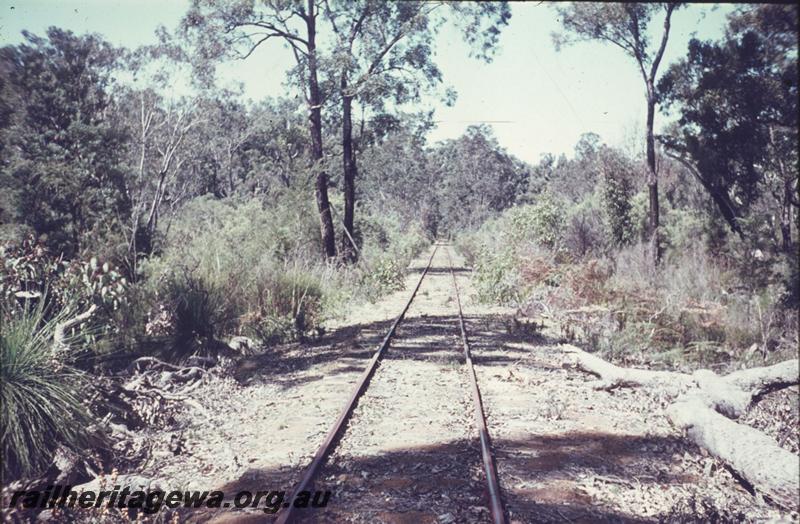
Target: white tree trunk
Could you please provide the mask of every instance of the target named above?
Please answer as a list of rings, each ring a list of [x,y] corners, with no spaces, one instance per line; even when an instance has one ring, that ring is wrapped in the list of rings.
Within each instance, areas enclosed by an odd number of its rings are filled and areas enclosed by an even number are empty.
[[[601,377],[596,389],[609,389],[617,387],[655,387],[666,390],[678,398],[665,412],[673,425],[684,432],[690,440],[727,464],[758,490],[783,507],[794,510],[798,509],[800,488],[800,456],[780,447],[771,437],[751,427],[734,422],[731,418],[739,418],[766,393],[800,383],[800,365],[797,358],[766,367],[741,370],[722,377],[709,370],[699,370],[690,375],[683,373],[622,368],[573,346],[568,345],[563,347],[567,355],[564,363]]]
[[[723,461],[758,490],[786,509],[797,510],[800,490],[800,457],[778,445],[772,438],[749,426],[737,423],[714,411],[698,398],[689,398],[676,402],[667,408],[667,414],[671,422],[677,427],[685,431],[688,439]]]

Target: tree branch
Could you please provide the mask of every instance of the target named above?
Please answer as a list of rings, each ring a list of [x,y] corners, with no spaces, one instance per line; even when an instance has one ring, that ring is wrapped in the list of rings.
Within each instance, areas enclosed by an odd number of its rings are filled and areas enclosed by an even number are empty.
[[[54,355],[65,351],[69,350],[69,346],[66,342],[66,332],[73,327],[78,325],[90,319],[97,309],[97,304],[92,304],[86,311],[70,319],[57,324],[54,329],[53,336],[53,344],[52,351]]]
[[[677,4],[671,2],[666,5],[666,10],[663,33],[661,43],[652,63],[649,77],[651,83],[655,81],[655,76],[666,47],[670,31],[671,17],[672,12],[677,6]]]

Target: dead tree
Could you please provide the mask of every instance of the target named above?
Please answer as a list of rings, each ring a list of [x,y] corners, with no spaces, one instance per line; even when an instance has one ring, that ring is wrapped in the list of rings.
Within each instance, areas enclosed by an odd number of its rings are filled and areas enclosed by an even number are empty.
[[[767,394],[800,383],[800,371],[797,358],[769,366],[737,371],[725,376],[720,376],[709,370],[698,370],[691,374],[627,368],[622,368],[573,346],[564,346],[568,355],[565,364],[597,376],[601,379],[594,389],[607,390],[619,387],[649,387],[664,390],[674,396],[674,401],[666,410],[666,415],[674,426],[683,431],[688,439],[721,460],[758,490],[783,507],[796,509],[800,490],[800,457],[778,445],[772,438],[753,428],[735,421]]]

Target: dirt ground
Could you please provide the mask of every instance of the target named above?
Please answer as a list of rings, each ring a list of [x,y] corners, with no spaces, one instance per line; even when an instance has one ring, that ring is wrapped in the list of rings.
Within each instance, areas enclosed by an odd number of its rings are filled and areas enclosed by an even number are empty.
[[[469,273],[453,250],[468,332],[494,447],[503,497],[511,522],[798,522],[797,512],[780,511],[744,487],[722,464],[681,440],[662,413],[666,400],[644,390],[626,389],[603,393],[591,389],[593,378],[562,366],[563,353],[558,339],[546,329],[534,330],[518,326],[513,310],[476,304]],[[489,521],[477,436],[459,338],[457,308],[445,249],[441,247],[406,317],[350,421],[340,443],[322,471],[315,488],[333,492],[327,508],[306,510],[301,519],[307,522],[451,523]],[[164,489],[276,490],[290,491],[338,416],[364,366],[407,299],[430,255],[428,250],[410,268],[406,288],[374,304],[362,304],[328,326],[327,334],[314,343],[282,346],[236,362],[226,373],[212,374],[169,428],[149,428],[150,457],[134,469]],[[259,509],[195,512],[180,516],[190,522],[261,522],[272,518]],[[782,393],[781,402],[797,403],[797,390]]]

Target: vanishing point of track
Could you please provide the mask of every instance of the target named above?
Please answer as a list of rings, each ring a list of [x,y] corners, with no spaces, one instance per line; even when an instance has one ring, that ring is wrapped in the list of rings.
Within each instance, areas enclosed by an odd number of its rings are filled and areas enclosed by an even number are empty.
[[[415,298],[431,266],[434,257],[441,244],[437,243],[416,285],[404,307],[394,321],[364,369],[342,411],[314,456],[288,500],[292,501],[297,493],[310,489],[320,470],[338,443],[360,398],[367,389],[380,361],[388,349],[393,337]],[[458,317],[466,371],[470,379],[475,420],[479,436],[483,472],[489,499],[489,510],[494,523],[506,523],[505,511],[501,497],[496,468],[492,452],[480,391],[472,361],[468,336],[466,331],[458,285],[452,265],[452,260],[448,251],[447,256],[458,308]],[[293,521],[295,517],[294,506],[290,504],[278,515],[276,522],[282,524]]]

